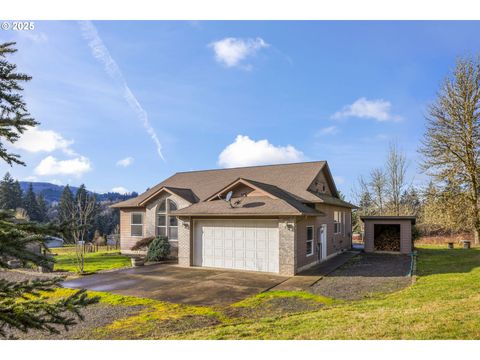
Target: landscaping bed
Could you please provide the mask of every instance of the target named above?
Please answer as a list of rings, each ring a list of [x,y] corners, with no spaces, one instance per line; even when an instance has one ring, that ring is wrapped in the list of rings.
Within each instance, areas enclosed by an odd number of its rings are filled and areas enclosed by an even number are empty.
[[[363,253],[351,259],[344,265],[322,279],[311,288],[311,292],[333,298],[347,300],[357,300],[371,296],[376,293],[390,293],[405,288],[411,284],[411,279],[408,275],[410,270],[411,263],[411,259],[410,255],[372,253],[372,254]]]

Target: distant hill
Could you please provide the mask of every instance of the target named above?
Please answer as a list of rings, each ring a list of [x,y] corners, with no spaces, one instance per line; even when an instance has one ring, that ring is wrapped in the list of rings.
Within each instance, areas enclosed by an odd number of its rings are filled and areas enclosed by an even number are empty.
[[[25,193],[27,191],[30,184],[32,184],[33,190],[36,195],[42,194],[47,202],[58,202],[64,189],[64,186],[50,183],[46,182],[33,182],[19,181],[21,188]],[[135,192],[128,194],[122,194],[114,192],[106,192],[108,193],[96,194],[98,201],[108,201],[113,202],[122,201],[139,195]],[[79,187],[69,186],[73,194],[75,195]]]

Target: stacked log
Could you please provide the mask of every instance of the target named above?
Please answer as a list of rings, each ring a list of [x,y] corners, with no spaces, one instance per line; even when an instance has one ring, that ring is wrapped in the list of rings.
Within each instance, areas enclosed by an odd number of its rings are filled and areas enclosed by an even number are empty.
[[[376,251],[400,251],[400,227],[395,225],[375,225],[375,234],[374,243]]]

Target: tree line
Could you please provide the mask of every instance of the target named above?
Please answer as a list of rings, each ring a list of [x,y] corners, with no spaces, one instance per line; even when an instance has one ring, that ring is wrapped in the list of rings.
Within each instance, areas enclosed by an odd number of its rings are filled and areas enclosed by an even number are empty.
[[[438,92],[435,100],[428,108],[426,119],[426,130],[418,150],[421,157],[419,165],[423,173],[429,176],[430,181],[424,187],[413,187],[406,177],[407,162],[405,156],[396,145],[391,145],[384,166],[371,171],[368,177],[359,179],[359,185],[356,192],[357,202],[361,208],[357,215],[365,214],[392,215],[416,215],[419,230],[424,234],[450,234],[468,233],[473,234],[476,244],[480,244],[480,57],[458,58],[454,71],[448,74]]]
[[[69,185],[65,185],[60,199],[58,203],[48,203],[42,194],[35,194],[31,183],[26,192],[22,191],[21,187],[18,181],[13,179],[8,171],[0,182],[0,209],[14,211],[17,219],[21,219],[39,223],[50,223],[65,224],[66,230],[77,221],[76,217],[83,215],[83,220],[82,227],[85,231],[81,237],[81,241],[89,241],[100,238],[105,239],[106,235],[118,233],[119,219],[119,213],[118,209],[112,209],[108,206],[111,202],[107,201],[99,202],[96,195],[88,191],[83,183],[74,194]],[[64,235],[64,240],[68,243],[75,243],[75,232],[67,230]],[[78,213],[86,208],[88,203],[90,207],[87,216]]]

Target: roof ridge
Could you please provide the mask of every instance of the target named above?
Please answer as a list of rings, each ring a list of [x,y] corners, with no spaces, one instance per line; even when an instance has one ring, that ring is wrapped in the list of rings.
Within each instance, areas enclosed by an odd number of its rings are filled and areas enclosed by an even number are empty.
[[[233,167],[229,168],[207,169],[201,170],[181,171],[174,173],[177,174],[191,173],[198,172],[203,172],[218,171],[229,170],[240,169],[255,168],[268,167],[283,166],[298,165],[303,164],[324,163],[328,162],[325,160],[316,160],[314,161],[308,161],[291,163],[269,164],[261,165],[245,166]]]

